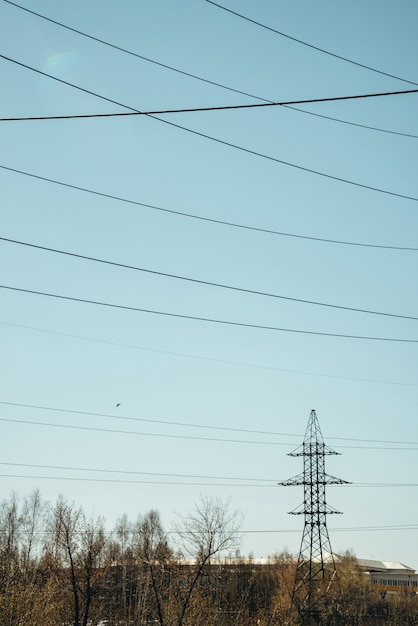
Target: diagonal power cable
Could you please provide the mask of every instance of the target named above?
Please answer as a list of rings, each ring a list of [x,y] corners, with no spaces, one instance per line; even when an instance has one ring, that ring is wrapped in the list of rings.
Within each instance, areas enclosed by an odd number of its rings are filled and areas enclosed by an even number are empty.
[[[418,247],[399,246],[357,242],[310,236],[264,228],[232,222],[185,212],[149,204],[134,200],[83,187],[60,181],[0,164],[0,169],[39,180],[66,188],[136,206],[143,207],[177,216],[201,221],[218,225],[224,226],[266,234],[319,242],[339,245],[370,248],[388,250],[399,251],[418,252]]]
[[[146,114],[146,117],[153,119],[170,126],[194,135],[254,156],[308,173],[339,182],[371,191],[413,201],[418,203],[418,197],[396,192],[354,181],[323,172],[261,153],[257,151],[226,141],[189,128],[161,118],[151,114]],[[28,65],[5,56],[6,55],[0,55],[5,60],[16,64],[24,68],[76,89],[80,91],[135,112],[140,113],[142,112],[139,110],[74,84],[41,71]]]
[[[352,339],[384,342],[407,343],[418,343],[418,339],[383,337],[324,332],[301,329],[295,329],[258,324],[242,322],[198,316],[155,310],[132,306],[87,299],[16,287],[8,285],[0,285],[0,289],[61,300],[93,305],[113,309],[150,314],[165,317],[190,320],[234,327],[247,328],[279,332],[328,337]]]
[[[418,316],[405,315],[351,307],[287,296],[273,293],[246,288],[179,275],[126,264],[58,249],[12,239],[4,237],[0,237],[0,241],[23,246],[52,253],[115,267],[131,270],[202,285],[224,289],[242,293],[278,299],[305,304],[318,306],[359,313],[376,315],[394,318],[418,321]]]
[[[232,10],[212,0],[205,0],[210,4],[246,21],[294,42],[332,57],[375,73],[401,81],[413,85],[418,85],[418,83],[378,69],[373,67],[353,60],[304,41],[280,31]]]
[[[4,0],[7,4],[11,5],[46,21],[113,49],[144,61],[191,78],[217,87],[237,94],[244,95],[262,102],[273,103],[273,101],[229,86],[200,76],[152,59],[87,33],[41,14],[9,0]],[[379,132],[408,137],[414,138],[418,138],[418,136],[410,133],[405,133],[358,123],[308,111],[292,105],[283,105],[284,107],[306,114],[331,121]],[[416,84],[411,81],[407,81],[399,77],[395,77],[399,80],[412,84]],[[360,64],[363,67],[375,71],[374,69]],[[291,38],[300,43],[305,43],[298,40]],[[341,60],[346,60],[342,56]]]

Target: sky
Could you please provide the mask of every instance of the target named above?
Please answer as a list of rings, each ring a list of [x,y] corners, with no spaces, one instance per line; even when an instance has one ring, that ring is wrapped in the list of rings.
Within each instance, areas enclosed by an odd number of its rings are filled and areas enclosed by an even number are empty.
[[[156,508],[167,530],[201,498],[218,498],[243,514],[241,553],[264,557],[286,550],[298,554],[304,517],[287,515],[303,501],[303,487],[279,487],[277,483],[302,472],[302,459],[287,456],[302,442],[310,411],[315,408],[326,444],[342,455],[326,457],[328,472],[353,484],[327,488],[327,503],[345,514],[328,517],[328,530],[334,552],[352,551],[360,558],[400,561],[418,570],[418,419],[418,298],[416,286],[418,250],[417,93],[283,106],[73,119],[6,119],[195,109],[388,93],[417,89],[417,3],[406,1],[336,2],[220,0],[219,6],[205,0],[72,1],[22,0],[17,5],[0,0],[1,80],[0,118],[1,260],[1,437],[0,500],[15,490],[23,497],[37,488],[52,504],[60,494],[93,517],[104,516],[109,530],[124,513],[132,520]],[[111,47],[74,31],[79,31],[120,48]]]

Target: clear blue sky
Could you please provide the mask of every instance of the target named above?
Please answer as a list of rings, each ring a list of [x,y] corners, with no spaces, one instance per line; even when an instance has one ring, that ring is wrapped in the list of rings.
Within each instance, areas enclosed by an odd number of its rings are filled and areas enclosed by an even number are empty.
[[[242,553],[263,557],[285,548],[298,552],[304,519],[286,515],[302,501],[302,488],[280,488],[275,483],[302,472],[301,460],[286,456],[301,443],[311,408],[315,408],[327,443],[343,454],[329,459],[328,471],[355,484],[329,489],[328,503],[345,513],[328,519],[333,550],[352,549],[359,557],[402,561],[418,569],[417,527],[417,487],[398,485],[418,483],[417,344],[325,336],[212,323],[61,300],[1,288],[1,497],[15,490],[24,496],[38,486],[45,499],[54,501],[60,493],[84,507],[88,515],[105,515],[109,527],[125,512],[131,519],[154,508],[160,511],[166,529],[202,495],[228,498],[245,516],[243,542]],[[418,317],[417,94],[303,105],[305,111],[344,120],[350,125],[282,107],[160,115],[162,119],[306,170],[254,155],[143,116],[66,120],[0,122],[1,166],[176,212],[308,237],[304,239],[212,223],[81,192],[1,168],[1,237],[160,272],[308,301],[413,317]],[[283,101],[397,91],[417,88],[417,4],[408,1],[330,2],[225,0],[224,6],[291,37],[391,75],[380,74],[310,48],[200,0],[74,1],[21,0],[22,6],[152,60],[266,100]],[[2,285],[11,287],[162,312],[286,329],[418,341],[418,320],[362,313],[235,291],[97,263],[0,241]],[[141,111],[257,103],[257,99],[209,84],[105,46],[0,0],[1,55]],[[1,118],[124,112],[122,108],[1,58]],[[382,248],[326,243],[309,237],[376,245]],[[376,191],[315,174],[307,169],[357,183]],[[150,473],[142,474],[91,472],[87,469]],[[391,484],[366,488],[355,483]],[[386,133],[353,124],[394,131]]]

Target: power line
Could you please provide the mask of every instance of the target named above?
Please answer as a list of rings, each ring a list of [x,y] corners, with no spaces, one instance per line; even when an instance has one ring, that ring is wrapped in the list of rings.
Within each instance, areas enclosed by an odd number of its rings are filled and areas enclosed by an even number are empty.
[[[66,251],[3,237],[0,237],[0,241],[24,246],[73,258],[90,261],[115,267],[137,271],[163,277],[170,278],[187,282],[229,290],[237,292],[294,302],[318,306],[359,313],[376,315],[394,318],[413,320],[417,321],[418,317],[412,316],[351,307],[287,296],[230,285],[183,276],[121,263]]]
[[[295,445],[290,443],[267,441],[256,441],[232,439],[228,439],[209,437],[203,437],[183,435],[179,435],[160,433],[153,433],[133,431],[129,431],[118,429],[111,429],[96,427],[78,426],[71,424],[59,424],[29,420],[20,420],[4,418],[0,418],[0,421],[9,423],[27,425],[48,427],[81,431],[98,432],[112,434],[120,434],[132,436],[151,437],[175,439],[180,439],[196,441],[242,444],[278,446],[276,445],[285,446]],[[413,451],[414,448],[407,448]],[[386,449],[394,449],[392,448],[383,448]]]
[[[355,377],[343,376],[332,374],[327,374],[302,370],[298,370],[238,361],[229,360],[186,353],[182,353],[174,351],[164,350],[130,344],[68,333],[42,328],[13,323],[0,320],[0,324],[15,328],[23,329],[38,332],[54,335],[113,346],[126,348],[191,359],[229,365],[266,370],[271,371],[292,374],[311,376],[341,380],[383,385],[389,385],[409,387],[418,387],[418,383],[411,383]]]
[[[20,420],[5,418],[0,418],[0,422],[25,425],[49,427],[63,429],[76,430],[114,434],[120,434],[133,436],[151,437],[175,439],[181,439],[195,441],[241,444],[276,446],[294,446],[298,443],[270,441],[262,441],[229,439],[210,437],[202,437],[186,435],[178,435],[162,433],[156,433],[133,431],[129,431],[118,429],[112,429],[97,427],[78,426],[71,424],[60,424],[30,420]],[[360,446],[340,445],[334,447],[342,449],[365,450],[398,451],[417,451],[418,447],[373,446]]]
[[[365,526],[338,528],[330,528],[333,533],[338,532],[344,532],[357,531],[362,532],[375,531],[377,532],[418,530],[418,524],[412,522],[411,524],[376,526]],[[261,529],[257,530],[249,529],[237,529],[236,534],[289,534],[300,533],[300,529]],[[56,531],[46,529],[31,531],[31,534],[37,536],[47,536],[52,534]],[[178,535],[185,536],[191,533],[189,532],[176,530],[168,530],[163,532],[166,535]],[[134,528],[126,532],[126,537],[134,536],[136,532]],[[115,536],[115,530],[104,530],[105,535]],[[80,535],[81,531],[74,530],[74,535]],[[15,476],[18,478],[31,478],[31,476]],[[0,535],[4,535],[8,531],[0,530]],[[165,484],[163,483],[152,483],[155,484]],[[274,562],[274,556],[271,561]]]
[[[269,478],[236,477],[218,476],[211,476],[169,473],[136,471],[128,470],[121,470],[67,466],[38,464],[9,462],[0,462],[0,465],[15,467],[24,467],[40,469],[45,469],[65,471],[76,471],[111,474],[138,475],[175,478],[213,480],[219,481],[223,480],[232,481],[242,481],[273,483],[272,486],[277,486],[277,480]],[[370,488],[381,487],[418,487],[418,483],[351,483],[346,486],[357,487],[366,487]],[[254,485],[257,486],[269,486],[271,485]],[[82,478],[88,480],[88,476]]]
[[[374,531],[378,532],[383,531],[393,531],[418,530],[418,524],[414,523],[406,525],[377,526],[370,526],[368,527],[364,526],[360,527],[330,528],[333,533],[338,532],[358,531],[363,532],[370,531]],[[262,529],[260,530],[242,530],[237,532],[244,534],[248,534],[287,533],[300,533],[300,530],[292,529]]]
[[[220,139],[175,123],[157,116],[150,114],[146,114],[147,118],[156,120],[170,126],[197,136],[251,155],[295,169],[331,180],[339,182],[371,191],[418,202],[418,197],[403,194],[361,183],[316,170],[261,153],[257,151]],[[132,107],[128,106],[84,88],[63,80],[1,54],[0,58],[16,64],[24,68],[76,89],[80,91],[138,113],[142,112]]]
[[[331,180],[376,192],[417,202],[418,197],[403,194],[368,185],[340,177],[299,165],[249,149],[215,137],[184,127],[164,119],[151,116],[153,119],[157,119],[162,122],[177,128],[209,140],[245,153],[258,157],[305,172],[312,174]]]
[[[274,488],[274,485],[260,484],[262,485],[235,483],[220,483],[173,481],[158,481],[129,479],[129,480],[99,478],[81,477],[51,476],[24,475],[8,474],[0,474],[1,477],[6,478],[20,478],[40,480],[68,481],[87,482],[99,483],[134,484],[164,485],[166,486],[207,486],[237,488],[241,487],[250,488]]]
[[[43,15],[20,5],[9,0],[3,0],[13,6],[77,34],[129,55],[172,71],[231,92],[250,97],[257,100],[268,103],[273,104],[272,100],[261,97],[205,78],[157,61],[116,45],[97,37],[93,36]],[[298,112],[315,116],[321,118],[370,130],[413,138],[418,138],[418,136],[413,134],[399,132],[357,123],[311,112],[288,105],[282,105]],[[50,120],[56,118],[46,118]]]
[[[179,422],[164,420],[145,418],[121,416],[121,415],[76,410],[59,407],[51,407],[43,405],[37,405],[4,401],[0,400],[0,405],[54,412],[93,417],[102,417],[119,420],[125,420],[137,422],[147,422],[147,423],[208,430],[224,431],[257,435],[268,435],[278,437],[293,437],[302,438],[301,433],[289,433],[273,431],[259,430],[231,427],[196,424],[188,422]],[[418,442],[371,439],[359,438],[337,437],[328,437],[329,440],[368,443],[407,445],[418,446]]]
[[[11,291],[69,301],[122,310],[144,313],[172,318],[192,320],[197,321],[215,324],[279,332],[285,332],[299,334],[340,338],[385,342],[408,343],[418,343],[418,339],[383,337],[322,332],[318,331],[312,331],[301,329],[294,329],[271,326],[211,318],[148,309],[80,298],[73,297],[4,285],[0,285],[0,289],[5,289]]]
[[[224,480],[231,481],[242,481],[272,483],[274,487],[278,483],[274,479],[254,478],[233,477],[196,475],[167,473],[120,470],[115,470],[99,468],[92,468],[68,466],[38,464],[18,463],[0,462],[0,465],[16,467],[22,467],[66,471],[89,472],[111,474],[138,475],[143,476],[150,476],[176,478],[195,479],[218,481]],[[89,477],[82,477],[87,480]]]
[[[378,532],[382,531],[386,532],[387,531],[393,531],[400,530],[398,531],[413,530],[418,530],[418,525],[415,523],[405,525],[389,525],[385,526],[357,527],[335,528],[332,529],[333,532],[359,531],[361,532],[366,531],[374,531]]]
[[[365,129],[383,133],[407,137],[417,139],[418,135],[410,133],[405,133],[388,129],[373,126],[357,123],[339,118],[337,118],[302,109],[292,106],[284,105],[284,107],[292,110],[316,117],[321,118],[343,124]]]
[[[377,488],[383,487],[381,488],[402,487],[418,487],[418,483],[352,483],[351,486],[353,486],[363,488],[374,488],[379,487]]]
[[[397,246],[356,242],[303,235],[242,224],[179,211],[145,203],[115,195],[110,194],[60,181],[3,165],[0,165],[0,169],[46,182],[85,193],[95,195],[120,202],[178,216],[210,223],[225,226],[277,236],[281,236],[299,239],[339,245],[402,251],[418,251],[418,247]]]
[[[398,530],[402,531],[409,530],[418,530],[418,524],[414,523],[409,524],[397,525],[376,526],[376,525],[369,527],[364,526],[358,527],[331,528],[332,532],[362,531],[394,531]],[[300,530],[296,529],[276,529],[272,530],[268,529],[262,529],[258,530],[237,530],[237,534],[253,534],[276,533],[283,533],[287,534],[292,533],[300,533]],[[189,534],[181,531],[174,531],[170,530],[165,532],[166,535],[179,534]],[[44,533],[49,531],[40,531]]]
[[[166,480],[162,481],[150,480],[107,478],[81,477],[77,476],[35,475],[0,474],[1,478],[19,478],[37,480],[70,481],[81,482],[87,482],[112,484],[143,484],[169,486],[188,486],[242,488],[274,488],[278,485],[272,484],[255,484],[215,482],[198,482]],[[392,484],[391,486],[395,487],[400,486],[417,487],[418,484],[404,485],[398,485]],[[43,466],[29,465],[29,467],[49,467]],[[12,465],[25,465],[23,464],[9,464]],[[256,532],[268,532],[266,531],[253,531]],[[91,470],[94,471],[103,471],[101,470]],[[376,487],[381,485],[372,485]],[[244,479],[236,479],[239,480],[246,480]],[[386,487],[389,485],[383,485]]]
[[[335,58],[378,74],[392,78],[409,84],[418,85],[418,83],[377,69],[372,67],[331,52],[319,47],[284,33],[257,21],[225,7],[211,0],[205,0],[210,4],[242,19],[283,37],[314,50]]]
[[[159,113],[178,113],[202,111],[211,111],[246,108],[253,105],[236,105],[227,107],[212,107],[188,109],[182,109],[158,111],[113,113],[91,114],[57,115],[41,116],[11,117],[0,118],[0,122],[61,120],[122,117],[144,115],[149,115]],[[286,104],[270,102],[270,105],[276,105],[320,118],[364,129],[410,138],[418,139],[418,135],[391,130],[353,122],[301,109]],[[416,89],[411,91],[407,91],[395,92],[401,94],[412,93],[416,93]],[[320,99],[315,102],[321,102],[326,100]],[[337,98],[329,98],[328,100],[334,100]],[[381,95],[394,95],[392,94],[378,94]]]
[[[300,437],[301,434],[285,433],[237,428],[206,425],[155,419],[123,416],[114,414],[101,413],[68,409],[62,408],[27,404],[3,401],[0,401],[0,405],[62,413],[84,416],[95,417],[102,417],[119,420],[124,420],[136,422],[142,422],[154,424],[165,425],[180,427],[185,427],[194,429],[222,431],[251,434],[279,436],[296,437]],[[401,442],[404,443],[411,443],[409,442]]]
[[[414,94],[418,93],[418,89],[406,90],[343,96],[339,96],[299,100],[250,104],[228,105],[198,107],[177,109],[161,109],[157,110],[116,113],[73,114],[65,115],[33,116],[0,118],[0,122],[61,120],[78,119],[101,118],[123,117],[130,116],[148,116],[170,114],[223,111],[285,106],[289,107],[294,104],[310,104],[372,98],[383,97],[398,95]]]
[[[241,90],[226,86],[218,82],[207,79],[194,74],[157,61],[149,58],[127,49],[69,26],[61,22],[52,19],[46,16],[29,9],[9,0],[3,0],[7,3],[49,22],[82,36],[116,50],[150,63],[180,74],[217,87],[242,95],[261,100],[268,101]]]

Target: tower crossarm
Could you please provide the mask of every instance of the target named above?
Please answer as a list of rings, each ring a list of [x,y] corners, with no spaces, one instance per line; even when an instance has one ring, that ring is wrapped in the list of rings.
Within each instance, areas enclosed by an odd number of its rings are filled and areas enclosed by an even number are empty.
[[[349,481],[347,481],[343,479],[338,478],[328,474],[325,474],[324,479],[324,484],[353,484]]]
[[[313,456],[336,455],[342,455],[338,452],[325,445],[323,442],[305,442],[302,444],[292,452],[287,455],[293,457],[308,456]]]
[[[294,515],[305,515],[306,518],[310,518],[315,517],[315,521],[312,521],[313,524],[317,525],[317,521],[321,515],[322,516],[333,514],[341,514],[343,513],[326,504],[323,505],[323,507],[310,507],[303,503],[290,512],[289,510],[289,514]],[[308,519],[304,520],[308,523]]]
[[[287,480],[278,482],[278,485],[283,486],[294,486],[303,485],[305,480],[305,478],[304,473],[302,473],[297,475],[292,478],[288,479]]]
[[[310,486],[314,485],[351,484],[350,482],[343,479],[338,478],[328,474],[324,474],[324,475],[320,477],[314,476],[306,476],[304,472],[291,478],[277,483],[280,486],[299,486],[301,485]]]

